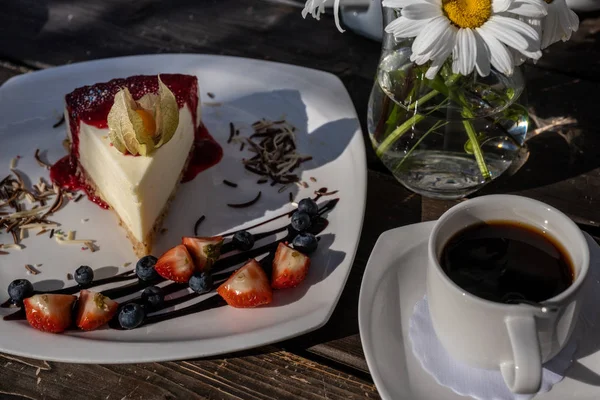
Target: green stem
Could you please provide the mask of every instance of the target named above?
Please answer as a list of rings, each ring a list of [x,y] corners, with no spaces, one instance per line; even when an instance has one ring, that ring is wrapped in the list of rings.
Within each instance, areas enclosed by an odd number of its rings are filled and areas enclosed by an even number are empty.
[[[450,122],[447,121],[443,122],[441,121],[437,121],[415,144],[406,154],[402,159],[398,165],[394,168],[394,172],[397,172],[403,164],[410,156],[412,153],[421,143],[429,134],[437,129],[446,125]]]
[[[419,99],[408,106],[407,108],[409,111],[415,109],[417,106],[422,104],[430,100],[440,93],[436,90],[431,90],[431,91]]]
[[[464,127],[472,147],[475,158],[480,171],[485,181],[491,180],[491,174],[486,163],[478,140],[477,135],[472,123],[469,119],[474,118],[474,114],[468,106],[468,103],[463,92],[457,91],[452,94],[456,101],[463,106],[462,116],[467,119],[463,119],[463,125]]]
[[[397,139],[412,127],[422,121],[425,117],[425,115],[419,114],[415,114],[402,124],[395,129],[391,134],[386,137],[376,150],[377,157],[381,157]]]
[[[427,116],[446,104],[450,100],[447,98],[441,102],[432,109],[429,113],[425,114],[420,114],[416,113],[410,118],[390,133],[378,147],[376,150],[377,157],[381,157],[397,139],[405,133],[411,128],[423,120]]]
[[[477,139],[477,135],[470,120],[463,120],[463,124],[468,137],[472,146],[475,158],[483,178],[487,181],[491,179],[491,175],[485,161],[481,148]],[[465,108],[465,114],[467,111]]]

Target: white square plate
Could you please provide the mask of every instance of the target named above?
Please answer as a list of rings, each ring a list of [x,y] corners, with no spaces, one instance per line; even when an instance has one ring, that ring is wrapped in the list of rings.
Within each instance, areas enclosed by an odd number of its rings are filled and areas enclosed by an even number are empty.
[[[47,171],[35,162],[33,155],[38,147],[51,163],[66,155],[61,143],[65,136],[65,127],[52,128],[62,113],[65,94],[80,86],[138,74],[183,73],[198,76],[203,104],[203,122],[224,150],[223,160],[216,166],[200,174],[195,180],[181,185],[164,226],[168,230],[155,244],[155,256],[179,243],[182,236],[193,236],[193,224],[202,214],[207,217],[200,227],[200,236],[213,235],[253,224],[293,209],[289,202],[289,191],[297,199],[312,196],[314,191],[322,187],[339,191],[337,195],[341,200],[328,217],[330,224],[323,233],[307,279],[300,287],[276,292],[272,305],[255,309],[238,309],[223,307],[127,331],[118,331],[106,328],[91,332],[71,332],[53,335],[34,330],[24,321],[0,321],[0,351],[40,359],[82,363],[124,363],[181,359],[226,353],[275,342],[319,328],[327,322],[335,307],[351,269],[362,225],[366,196],[366,165],[363,139],[355,109],[341,81],[332,74],[289,65],[231,57],[196,55],[154,55],[109,59],[64,66],[11,78],[0,89],[0,171],[1,178],[8,174],[10,160],[19,155],[17,169],[35,183],[41,175],[49,180]],[[100,250],[92,253],[77,246],[60,245],[46,236],[31,235],[22,242],[27,248],[0,257],[0,302],[7,299],[6,287],[15,278],[29,278],[37,290],[48,290],[73,285],[66,277],[81,265],[90,265],[100,279],[133,268],[136,260],[128,240],[112,212],[101,209],[87,200],[69,204],[53,216],[63,231],[74,230],[79,238],[96,239]],[[227,142],[230,121],[241,129],[242,135],[251,134],[251,124],[260,118],[275,119],[285,118],[296,127],[299,152],[313,155],[313,160],[303,165],[301,178],[309,184],[310,188],[290,187],[278,194],[279,186],[257,185],[258,176],[245,171],[240,160],[250,154]],[[231,209],[225,203],[240,203],[252,199],[260,189],[263,193],[260,201],[249,209]],[[27,276],[24,264],[41,264],[39,275]],[[256,232],[283,225],[280,220],[260,228]],[[11,235],[2,232],[0,243],[12,243]],[[239,183],[237,189],[223,185],[223,179]],[[0,315],[10,312],[3,308]]]

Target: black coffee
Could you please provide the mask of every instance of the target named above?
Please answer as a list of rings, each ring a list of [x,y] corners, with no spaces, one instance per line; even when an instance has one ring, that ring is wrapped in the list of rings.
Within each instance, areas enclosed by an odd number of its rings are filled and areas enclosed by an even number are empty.
[[[493,221],[468,227],[451,238],[443,250],[440,262],[448,277],[462,288],[478,297],[499,303],[517,303],[521,301],[538,302],[551,298],[567,289],[574,281],[574,270],[570,258],[560,244],[552,238],[532,226],[505,221]]]

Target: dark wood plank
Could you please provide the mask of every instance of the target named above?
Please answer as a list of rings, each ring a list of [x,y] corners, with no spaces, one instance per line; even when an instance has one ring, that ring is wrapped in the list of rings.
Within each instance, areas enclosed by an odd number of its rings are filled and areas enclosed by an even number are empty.
[[[374,385],[370,382],[313,362],[297,355],[271,347],[266,347],[257,352],[240,354],[226,359],[213,359],[176,362],[123,365],[84,365],[40,362],[16,357],[0,355],[0,398],[5,394],[18,398],[41,399],[77,399],[81,398],[104,400],[115,399],[142,400],[165,399],[349,399],[378,398]]]

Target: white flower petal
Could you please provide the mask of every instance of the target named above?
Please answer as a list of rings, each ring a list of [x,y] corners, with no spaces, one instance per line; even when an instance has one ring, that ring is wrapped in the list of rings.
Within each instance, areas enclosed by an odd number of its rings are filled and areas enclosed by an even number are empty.
[[[492,23],[496,25],[501,29],[509,33],[512,31],[513,34],[517,33],[524,37],[523,38],[529,42],[529,45],[535,47],[539,45],[540,37],[539,31],[525,22],[513,18],[497,15],[493,15],[487,23]]]
[[[557,13],[551,13],[542,21],[542,36],[541,47],[543,50],[560,39],[560,35],[558,31],[560,30],[558,17]]]
[[[450,23],[448,19],[444,17],[436,17],[438,18],[431,19],[417,37],[413,43],[412,50],[414,54],[423,54],[431,51],[439,37],[443,34],[444,31],[450,27]]]
[[[417,36],[426,25],[428,21],[416,20],[410,20],[401,16],[390,23],[385,29],[386,32],[393,34],[395,38],[411,38]]]
[[[417,4],[412,4],[407,6],[401,10],[402,16],[409,19],[416,20],[429,19],[444,15],[441,8],[431,4],[421,3]]]
[[[494,0],[492,4],[492,9],[493,13],[499,13],[507,11],[513,1],[514,0]]]
[[[430,59],[436,59],[443,56],[445,54],[444,58],[448,57],[454,48],[455,46],[457,35],[460,30],[451,24],[438,38],[435,45],[432,49],[429,54]]]
[[[577,31],[579,26],[579,20],[577,16],[566,4],[563,0],[556,0],[557,4],[550,8],[549,6],[549,12],[554,12],[554,9],[556,9],[559,17],[558,22],[561,28],[562,32],[561,40],[566,41],[570,39],[573,32]]]
[[[427,71],[425,75],[426,79],[433,80],[443,65],[445,61],[439,60],[437,60],[432,63],[430,67]]]
[[[570,27],[573,32],[574,32],[578,31],[580,22],[578,15],[569,8],[568,15],[569,15]]]
[[[509,21],[518,23],[521,21],[507,19],[508,21],[502,21],[497,19],[491,19],[484,24],[485,30],[496,37],[499,40],[508,46],[518,50],[527,50],[529,47],[529,42],[522,36],[514,31],[506,28],[507,22]],[[532,32],[535,35],[533,28],[527,26]],[[501,16],[496,18],[502,18]]]
[[[325,8],[324,4],[327,0],[307,0],[304,8],[302,11],[302,17],[305,18],[310,13],[315,19],[319,20],[320,14],[324,13]]]
[[[452,47],[445,47],[443,52],[439,58],[434,59],[430,67],[426,73],[425,77],[428,79],[434,79],[437,74],[445,62],[452,51]]]
[[[341,26],[339,15],[340,0],[335,0],[334,5],[334,18],[336,26],[339,31],[343,33],[345,31]]]
[[[475,29],[481,36],[487,45],[489,50],[491,64],[500,72],[508,76],[512,75],[514,67],[514,61],[512,56],[506,47],[487,29],[486,24],[481,27]]]
[[[547,15],[546,3],[542,0],[514,0],[508,9],[508,12],[523,16],[533,18],[542,18]]]
[[[480,76],[488,76],[491,70],[490,60],[490,56],[488,47],[484,40],[478,32],[474,30],[474,36],[476,44],[476,67],[477,71]]]
[[[472,29],[460,29],[457,34],[455,47],[453,50],[454,55],[453,60],[453,73],[458,73],[462,75],[467,75],[471,73],[475,67],[477,49],[476,41]]]

